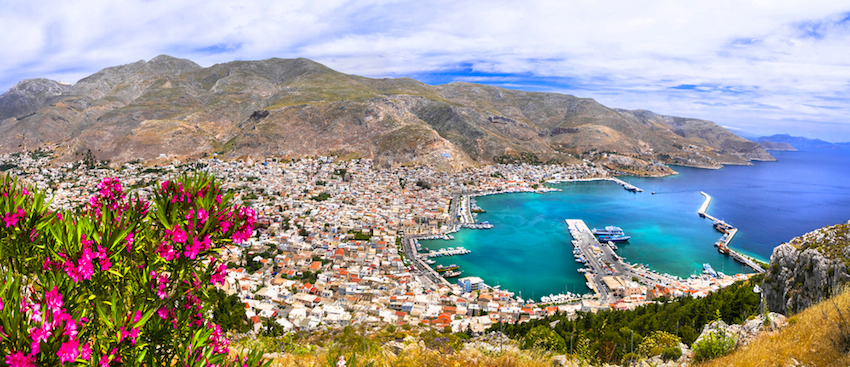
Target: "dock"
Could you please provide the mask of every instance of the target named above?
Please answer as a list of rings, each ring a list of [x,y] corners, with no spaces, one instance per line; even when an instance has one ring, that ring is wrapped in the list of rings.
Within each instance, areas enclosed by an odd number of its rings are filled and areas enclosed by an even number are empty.
[[[610,180],[624,187],[627,191],[636,192],[641,192],[645,191],[641,189],[615,177],[611,177]]]
[[[722,223],[724,225],[717,229],[723,233],[724,233],[723,237],[716,242],[714,246],[718,247],[718,251],[725,254],[730,255],[737,261],[751,268],[757,272],[762,273],[766,271],[761,266],[751,259],[729,248],[729,244],[738,231],[736,228],[706,213],[706,211],[711,201],[711,196],[702,191],[700,192],[706,199],[697,212],[700,217],[706,218],[711,220],[714,222],[716,229],[718,223]]]
[[[565,222],[573,239],[572,243],[578,253],[586,260],[584,265],[587,269],[584,273],[588,286],[599,299],[602,304],[615,303],[622,297],[615,295],[616,289],[611,289],[606,281],[613,277],[618,277],[624,280],[638,279],[638,282],[650,287],[660,286],[668,287],[681,280],[675,277],[658,274],[643,268],[635,266],[627,262],[621,257],[616,255],[613,249],[610,245],[600,243],[583,220],[573,219],[566,219]]]

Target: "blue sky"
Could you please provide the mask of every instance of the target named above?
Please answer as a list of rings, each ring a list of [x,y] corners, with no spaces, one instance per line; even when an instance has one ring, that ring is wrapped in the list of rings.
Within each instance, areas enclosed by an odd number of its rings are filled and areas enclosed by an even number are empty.
[[[254,1],[247,3],[214,0],[46,1],[0,0],[0,46],[0,90],[6,90],[22,79],[43,77],[72,83],[103,68],[152,58],[160,54],[190,59],[203,66],[235,60],[307,57],[344,73],[376,77],[410,77],[431,84],[465,81],[533,91],[557,92],[592,98],[609,107],[650,110],[662,114],[700,118],[755,134],[787,133],[830,141],[850,141],[850,4],[833,1],[606,1],[278,1]]]

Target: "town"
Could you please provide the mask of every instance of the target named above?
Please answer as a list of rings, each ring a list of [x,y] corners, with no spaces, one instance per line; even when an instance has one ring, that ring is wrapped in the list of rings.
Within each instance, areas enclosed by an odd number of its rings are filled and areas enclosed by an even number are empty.
[[[340,160],[335,157],[319,157],[291,160],[273,158],[226,161],[215,157],[186,162],[163,159],[151,163],[133,162],[110,168],[102,164],[79,162],[51,166],[48,154],[40,151],[0,156],[0,169],[30,181],[46,191],[55,210],[70,210],[85,203],[102,177],[116,177],[141,196],[150,195],[154,183],[183,172],[204,171],[212,174],[244,205],[251,206],[258,214],[258,226],[252,238],[242,245],[227,245],[222,254],[228,266],[224,292],[238,296],[255,331],[263,329],[263,320],[270,320],[288,331],[378,323],[420,325],[482,332],[496,324],[521,322],[557,312],[571,314],[608,309],[632,309],[658,298],[699,297],[746,278],[748,274],[706,276],[684,279],[655,273],[641,265],[619,266],[606,274],[586,272],[590,293],[582,295],[554,295],[542,297],[539,303],[517,297],[511,291],[486,285],[480,277],[468,276],[452,281],[428,265],[427,258],[438,253],[422,253],[417,245],[419,239],[447,235],[463,227],[480,228],[471,211],[475,196],[502,193],[552,191],[545,183],[608,179],[616,181],[632,192],[636,188],[612,177],[610,172],[587,161],[579,165],[558,165],[496,164],[449,174],[424,167],[382,167],[367,159]],[[574,238],[575,249],[589,258],[594,251],[609,264],[614,250],[601,250],[587,238]],[[447,249],[438,254],[463,254],[463,250]]]

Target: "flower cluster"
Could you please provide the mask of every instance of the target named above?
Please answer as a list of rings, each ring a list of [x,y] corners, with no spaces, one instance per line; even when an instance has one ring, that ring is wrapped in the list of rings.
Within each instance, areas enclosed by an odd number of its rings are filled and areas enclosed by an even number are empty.
[[[1,214],[0,229],[14,235],[0,237],[0,248],[11,255],[0,257],[0,319],[5,320],[0,330],[0,362],[10,366],[81,365],[115,366],[127,361],[136,361],[146,365],[201,365],[208,366],[261,365],[261,355],[254,353],[248,358],[229,359],[229,342],[220,327],[207,319],[211,306],[203,295],[215,284],[224,284],[226,266],[215,257],[221,244],[246,241],[252,234],[256,216],[252,209],[229,205],[230,195],[223,193],[210,176],[183,176],[163,183],[150,202],[129,196],[117,178],[107,178],[98,183],[96,192],[81,211],[61,213],[47,212],[42,193],[18,186],[11,178],[0,179],[0,208],[15,209]]]
[[[89,343],[82,343],[78,340],[79,326],[88,320],[84,317],[74,318],[63,305],[63,296],[58,289],[55,285],[50,291],[46,292],[40,302],[32,298],[25,298],[21,300],[20,313],[27,317],[32,326],[27,332],[31,341],[28,354],[21,350],[11,350],[4,362],[13,367],[34,367],[35,363],[42,351],[42,346],[49,343],[59,344],[59,348],[55,354],[58,358],[61,366],[68,362],[73,362],[79,358],[87,361],[91,358],[92,350]]]

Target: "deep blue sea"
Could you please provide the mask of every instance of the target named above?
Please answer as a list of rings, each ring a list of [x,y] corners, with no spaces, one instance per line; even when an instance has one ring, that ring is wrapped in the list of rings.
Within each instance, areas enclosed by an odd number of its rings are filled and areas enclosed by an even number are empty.
[[[740,230],[729,246],[737,250],[768,261],[774,247],[795,237],[821,227],[850,220],[850,150],[810,149],[796,152],[770,152],[779,162],[755,162],[755,166],[728,166],[719,170],[672,167],[681,174],[662,178],[621,177],[646,191],[641,193],[632,193],[609,181],[555,184],[564,191],[541,194],[503,194],[476,198],[478,205],[488,211],[478,215],[478,221],[488,221],[496,227],[489,230],[464,229],[454,234],[455,240],[420,241],[426,249],[463,246],[473,252],[468,255],[437,259],[438,264],[458,264],[465,276],[480,276],[488,285],[496,285],[535,299],[545,295],[567,291],[582,293],[588,292],[571,252],[570,237],[563,219],[583,219],[590,228],[614,225],[622,227],[632,238],[628,243],[620,245],[619,253],[630,262],[646,264],[655,270],[684,277],[701,272],[703,263],[709,263],[717,270],[730,274],[750,271],[725,255],[719,254],[712,245],[722,235],[713,229],[711,220],[699,218],[696,212],[704,201],[701,190],[713,197],[708,213],[729,223]]]

